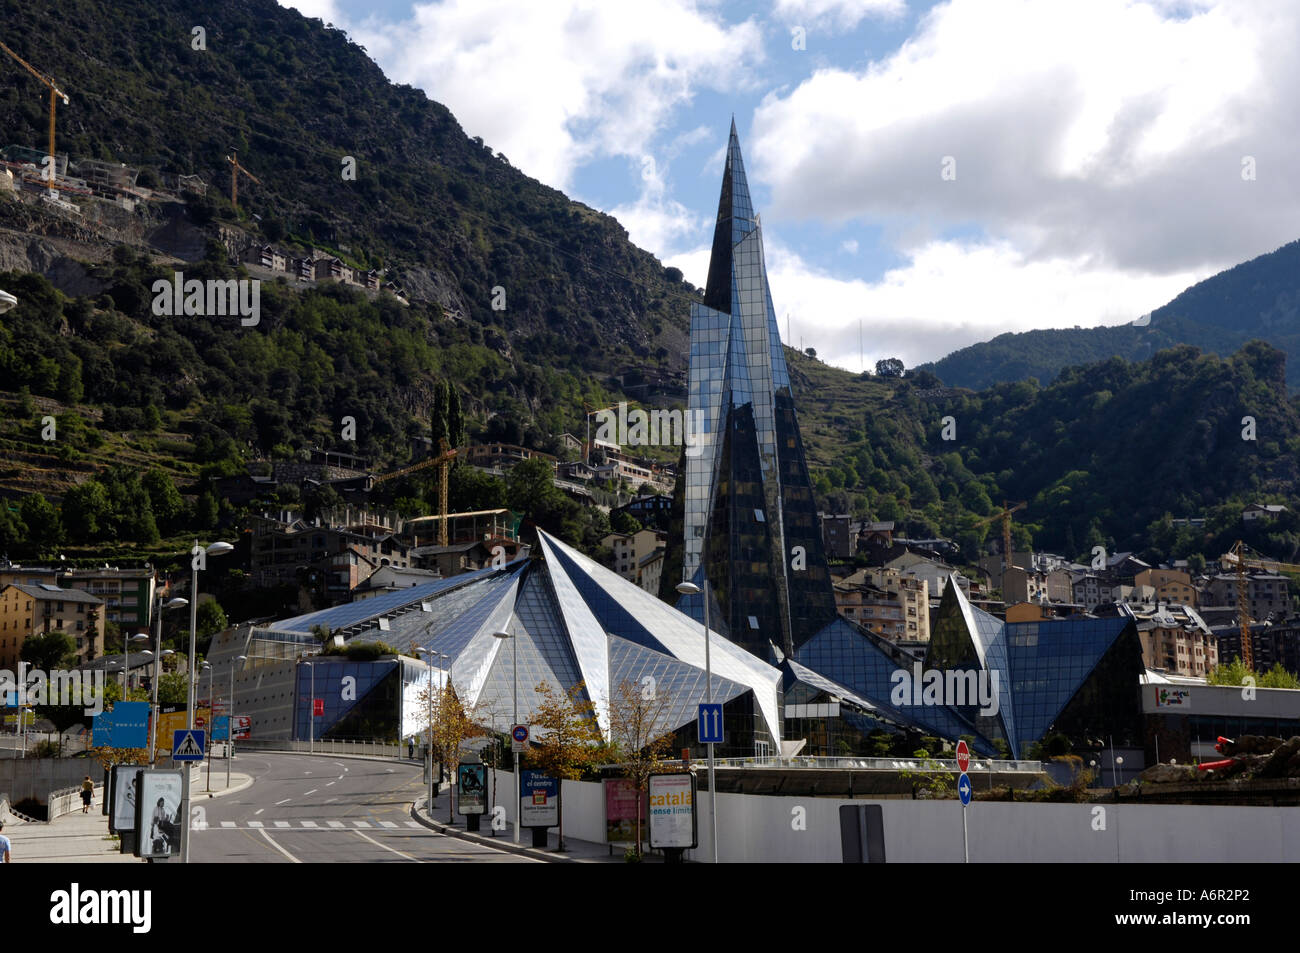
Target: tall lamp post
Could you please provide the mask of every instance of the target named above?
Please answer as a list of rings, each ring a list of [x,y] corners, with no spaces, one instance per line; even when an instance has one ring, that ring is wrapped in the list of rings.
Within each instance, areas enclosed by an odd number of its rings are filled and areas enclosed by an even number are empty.
[[[683,582],[674,587],[682,595],[703,595],[703,605],[706,675],[706,703],[712,704],[709,611],[708,583],[705,578],[703,589],[691,582]],[[716,803],[716,784],[714,750],[714,745],[711,741],[707,746],[707,755],[709,779],[710,813],[710,824],[712,839],[713,863],[718,863],[718,833]]]
[[[156,760],[157,721],[160,715],[159,698],[159,686],[161,661],[164,656],[174,654],[173,650],[163,650],[161,646],[162,627],[161,622],[163,608],[180,608],[188,604],[188,600],[179,597],[170,599],[164,605],[161,593],[158,594],[154,621],[155,639],[154,657],[155,661],[152,689],[152,707],[150,757],[150,766],[155,767]]]
[[[187,695],[187,728],[194,729],[194,712],[196,697],[196,674],[195,669],[197,626],[197,605],[198,573],[200,568],[206,568],[206,556],[218,556],[231,552],[234,548],[231,544],[219,541],[204,548],[196,541],[191,551],[192,559],[191,597],[190,604],[189,675],[189,683]]]
[[[214,709],[213,694],[213,676],[214,670],[211,664],[206,661],[202,664],[201,671],[207,673],[209,678],[209,709],[208,722],[206,726],[209,740],[204,752],[207,765],[207,791],[211,792],[211,737],[214,719],[213,714]]]
[[[234,706],[234,682],[236,663],[247,661],[247,656],[239,655],[232,661],[230,671],[230,691],[227,715],[227,773],[226,782],[228,791],[230,786],[231,776],[231,763],[233,759]]]
[[[512,737],[512,747],[514,751],[514,810],[515,814],[514,835],[514,843],[520,843],[520,808],[521,792],[520,761],[519,752]],[[513,642],[514,636],[505,632],[495,632],[494,637],[504,640],[511,640],[511,647],[513,671],[513,719],[512,726],[518,723],[518,687],[517,648]]]
[[[430,682],[427,693],[427,704],[428,726],[427,735],[428,769],[428,801],[427,808],[431,821],[433,817],[434,782],[433,773],[433,679],[432,665],[428,664],[429,670]],[[418,656],[429,656],[431,660],[436,654],[426,647],[422,646],[414,648]]]

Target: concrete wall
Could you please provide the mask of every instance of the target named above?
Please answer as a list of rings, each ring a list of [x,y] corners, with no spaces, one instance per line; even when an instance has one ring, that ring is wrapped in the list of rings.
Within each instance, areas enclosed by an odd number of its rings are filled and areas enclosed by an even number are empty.
[[[1192,805],[1051,804],[977,801],[966,810],[971,862],[1051,862],[1148,863],[1217,862],[1300,862],[1300,810],[1292,808]],[[877,804],[882,806],[887,862],[963,862],[962,811],[959,801],[857,800],[804,797],[775,797],[719,793],[717,807],[721,834],[719,858],[721,862],[841,862],[839,806]],[[598,783],[563,782],[565,836],[603,842],[603,793]],[[703,863],[712,860],[707,791],[700,791],[700,847],[686,857]],[[514,815],[511,773],[498,771],[497,796],[512,826]]]
[[[24,759],[0,758],[0,791],[5,792],[12,804],[30,797],[45,804],[51,791],[79,784],[88,773],[93,779],[103,782],[103,771],[97,760],[82,758],[29,758]]]

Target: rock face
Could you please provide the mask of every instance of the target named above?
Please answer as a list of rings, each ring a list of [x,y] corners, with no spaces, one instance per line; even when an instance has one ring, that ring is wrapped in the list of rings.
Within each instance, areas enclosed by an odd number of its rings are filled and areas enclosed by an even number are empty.
[[[1156,764],[1143,771],[1139,776],[1139,780],[1145,783],[1172,783],[1196,781],[1197,772],[1196,767],[1189,765]]]
[[[1257,776],[1263,778],[1300,777],[1300,736],[1295,736],[1290,739],[1278,745],[1259,768]]]
[[[1268,754],[1284,743],[1282,738],[1271,736],[1267,737],[1251,735],[1247,735],[1226,741],[1222,746],[1222,751],[1225,756],[1231,757],[1243,754]]]

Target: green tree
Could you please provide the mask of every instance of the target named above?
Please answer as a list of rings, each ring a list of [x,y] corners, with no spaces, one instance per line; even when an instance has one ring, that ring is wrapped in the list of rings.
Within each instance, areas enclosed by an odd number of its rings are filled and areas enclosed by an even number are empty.
[[[537,730],[537,743],[528,753],[529,764],[558,779],[579,780],[589,768],[597,764],[603,749],[603,740],[595,715],[594,703],[584,698],[584,683],[580,682],[565,694],[558,691],[548,683],[542,682],[535,687],[541,700],[529,719]],[[560,800],[559,849],[564,850],[563,829],[563,798]]]
[[[430,413],[432,448],[433,452],[437,454],[443,440],[451,443],[449,427],[449,387],[445,379],[439,379],[434,382]]]
[[[576,507],[554,483],[554,474],[550,463],[543,458],[535,457],[517,464],[510,470],[507,480],[507,495],[511,509],[521,514],[525,519],[550,532],[561,534],[563,522]],[[571,538],[570,534],[565,533],[566,538]]]
[[[206,639],[227,628],[229,624],[225,612],[215,599],[209,599],[200,603],[196,611],[196,630],[198,638]]]
[[[109,530],[108,522],[112,514],[112,504],[105,486],[96,478],[67,490],[61,508],[63,525],[70,527],[70,534],[74,542],[91,542],[101,539]]]
[[[141,483],[149,499],[153,515],[160,528],[170,532],[178,528],[177,523],[184,510],[184,501],[170,476],[160,469],[152,468],[141,479]]]
[[[48,672],[65,667],[75,656],[75,643],[72,637],[64,632],[56,630],[47,633],[30,636],[23,641],[20,651],[20,658],[35,668]]]
[[[673,735],[670,719],[672,708],[672,694],[653,683],[644,685],[624,679],[610,698],[610,732],[612,746],[626,778],[632,782],[637,793],[636,832],[632,852],[638,860],[641,852],[641,808],[643,795],[647,792],[650,775],[661,769],[671,750]]]
[[[20,505],[20,518],[27,528],[30,546],[39,554],[46,552],[63,542],[63,529],[57,509],[41,493],[34,493],[25,497]]]
[[[158,699],[160,704],[186,704],[188,700],[188,676],[186,672],[176,671],[178,672],[163,672],[159,679],[159,688]]]

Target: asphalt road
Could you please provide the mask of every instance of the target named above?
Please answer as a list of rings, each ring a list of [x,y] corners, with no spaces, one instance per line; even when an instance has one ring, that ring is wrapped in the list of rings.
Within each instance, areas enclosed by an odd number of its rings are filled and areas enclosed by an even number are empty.
[[[437,833],[412,820],[408,808],[422,793],[421,768],[396,762],[292,754],[250,753],[236,755],[235,769],[255,778],[251,788],[220,798],[196,799],[193,805],[203,809],[206,828],[191,831],[191,856],[194,863],[412,863],[540,862]]]

